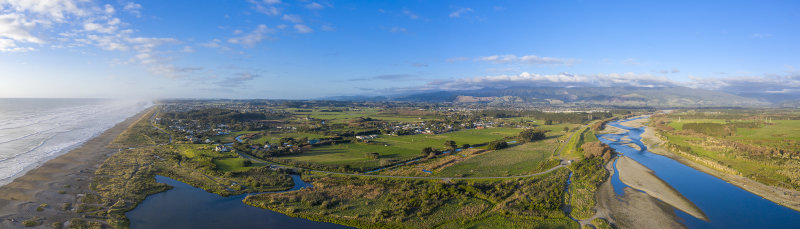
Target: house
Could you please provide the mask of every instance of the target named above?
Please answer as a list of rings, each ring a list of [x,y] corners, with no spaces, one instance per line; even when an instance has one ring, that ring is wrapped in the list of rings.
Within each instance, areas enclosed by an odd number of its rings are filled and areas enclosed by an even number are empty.
[[[218,152],[229,152],[230,150],[231,149],[227,147],[222,145],[216,145],[215,147],[215,151]]]

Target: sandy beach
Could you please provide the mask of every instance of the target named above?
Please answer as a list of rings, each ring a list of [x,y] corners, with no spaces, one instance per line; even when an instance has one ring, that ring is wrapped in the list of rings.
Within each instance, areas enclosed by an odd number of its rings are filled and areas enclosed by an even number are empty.
[[[117,149],[108,148],[107,145],[135,121],[145,116],[152,108],[141,112],[127,119],[65,154],[48,161],[39,167],[29,171],[24,175],[17,178],[12,182],[0,188],[0,228],[24,228],[20,223],[35,216],[40,218],[43,226],[49,227],[52,222],[65,222],[82,216],[74,210],[80,197],[91,192],[89,186],[95,171],[107,157],[118,151]],[[40,211],[36,209],[46,204]],[[64,204],[69,203],[68,207]]]
[[[754,181],[748,178],[719,171],[702,165],[689,159],[680,156],[667,150],[662,147],[663,141],[657,135],[656,131],[651,127],[646,127],[642,137],[642,141],[650,152],[666,156],[681,163],[703,172],[719,178],[750,192],[776,203],[800,211],[800,191],[797,191],[783,188],[770,186]]]

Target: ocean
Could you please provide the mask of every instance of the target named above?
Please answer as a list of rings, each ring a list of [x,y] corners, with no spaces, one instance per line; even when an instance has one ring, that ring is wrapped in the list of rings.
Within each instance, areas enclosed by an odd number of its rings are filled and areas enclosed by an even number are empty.
[[[0,99],[0,186],[7,184],[17,177],[49,160],[65,153],[79,146],[88,140],[152,105],[149,101],[129,101],[102,99]]]

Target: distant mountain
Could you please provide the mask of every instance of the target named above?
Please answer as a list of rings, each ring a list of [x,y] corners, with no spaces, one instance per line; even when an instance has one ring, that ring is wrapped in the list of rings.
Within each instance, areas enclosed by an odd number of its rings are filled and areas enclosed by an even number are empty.
[[[468,103],[489,103],[500,104],[513,103],[559,105],[591,105],[641,107],[675,108],[688,107],[753,107],[768,106],[772,104],[763,101],[722,92],[682,87],[579,87],[566,88],[548,87],[515,87],[502,89],[490,88],[475,90],[453,91],[440,91],[389,97],[368,97],[372,100],[384,100],[419,102],[445,102]]]

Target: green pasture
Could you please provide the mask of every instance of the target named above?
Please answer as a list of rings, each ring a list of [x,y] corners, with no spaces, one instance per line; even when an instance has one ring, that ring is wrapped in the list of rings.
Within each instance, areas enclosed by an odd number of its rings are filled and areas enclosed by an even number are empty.
[[[449,177],[492,176],[502,176],[525,175],[543,171],[557,165],[559,161],[551,157],[555,148],[558,146],[555,137],[550,139],[522,144],[512,146],[508,148],[494,151],[489,151],[456,164],[445,168],[440,172],[433,175],[437,176]],[[551,159],[556,163],[550,162]]]

